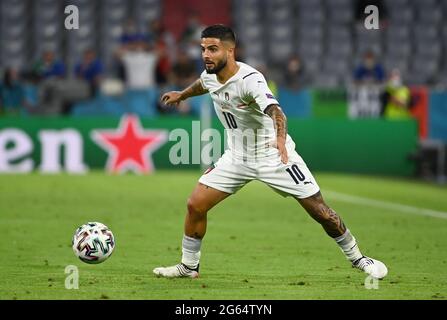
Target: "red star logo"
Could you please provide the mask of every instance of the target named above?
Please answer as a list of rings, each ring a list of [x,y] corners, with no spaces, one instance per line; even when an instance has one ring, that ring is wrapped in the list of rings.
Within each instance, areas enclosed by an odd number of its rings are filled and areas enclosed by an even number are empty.
[[[118,130],[94,130],[91,135],[92,139],[109,154],[106,166],[107,170],[114,173],[131,170],[137,173],[150,173],[155,169],[152,161],[151,154],[167,141],[168,134],[166,130],[144,130],[142,127],[138,117],[133,115],[126,115],[121,118]]]

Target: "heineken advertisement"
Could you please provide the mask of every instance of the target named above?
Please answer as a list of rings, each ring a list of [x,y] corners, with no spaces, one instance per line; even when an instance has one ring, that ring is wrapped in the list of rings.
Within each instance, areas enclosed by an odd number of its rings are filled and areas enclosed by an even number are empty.
[[[150,173],[157,169],[186,169],[209,165],[216,161],[225,149],[224,131],[222,125],[214,118],[211,128],[203,128],[197,118],[181,117],[163,117],[151,119],[140,119],[132,114],[120,118],[0,118],[0,172],[17,173],[24,173],[36,171],[44,173],[86,173],[90,170],[103,170],[113,173],[133,172],[138,173]],[[288,131],[296,143],[298,151],[312,170],[399,175],[413,175],[415,165],[407,157],[415,150],[417,143],[417,124],[413,121],[355,120],[337,119],[288,119]]]

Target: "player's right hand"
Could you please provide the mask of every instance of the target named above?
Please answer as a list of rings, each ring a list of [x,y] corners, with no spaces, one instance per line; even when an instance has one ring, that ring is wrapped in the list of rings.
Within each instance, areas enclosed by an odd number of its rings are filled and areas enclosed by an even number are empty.
[[[180,101],[182,100],[181,97],[181,92],[177,91],[171,91],[164,94],[161,99],[162,102],[167,105],[173,105],[177,106]]]

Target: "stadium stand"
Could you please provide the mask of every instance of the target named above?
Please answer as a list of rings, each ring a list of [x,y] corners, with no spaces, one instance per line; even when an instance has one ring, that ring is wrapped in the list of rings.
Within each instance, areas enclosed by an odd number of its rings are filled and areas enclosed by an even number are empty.
[[[0,67],[2,71],[12,66],[26,72],[32,68],[32,64],[46,51],[53,51],[57,59],[63,60],[67,68],[67,76],[73,76],[73,68],[86,49],[90,48],[96,51],[105,66],[105,76],[117,76],[117,71],[114,53],[120,42],[126,22],[132,19],[140,31],[144,33],[152,20],[159,19],[178,40],[185,27],[189,14],[196,13],[204,25],[217,22],[230,23],[235,29],[243,51],[244,60],[255,65],[267,65],[272,76],[283,71],[288,60],[293,54],[298,54],[311,77],[309,85],[314,88],[334,88],[348,86],[353,78],[353,71],[360,62],[365,51],[373,51],[387,72],[398,67],[406,84],[435,86],[444,85],[447,80],[446,48],[447,28],[442,19],[447,10],[447,1],[433,0],[404,0],[382,1],[386,12],[379,30],[367,30],[357,16],[355,0],[246,0],[242,1],[232,0],[213,2],[202,0],[186,0],[182,2],[171,0],[0,0]],[[64,29],[64,7],[69,4],[78,6],[80,13],[80,29],[75,32]],[[282,79],[278,76],[277,82],[283,86]]]
[[[250,43],[245,52],[248,58],[274,65],[282,61],[290,54],[297,53],[302,57],[307,68],[315,74],[313,85],[319,87],[333,87],[345,85],[352,79],[352,71],[359,62],[363,53],[371,49],[385,65],[387,71],[396,68],[400,69],[407,83],[433,85],[445,78],[445,72],[440,71],[445,64],[442,58],[445,54],[442,37],[447,38],[447,29],[441,21],[443,13],[447,8],[446,2],[434,0],[424,1],[408,0],[384,1],[388,17],[378,30],[366,30],[362,22],[355,19],[355,0],[283,0],[277,1],[249,0],[247,1],[233,1],[234,24],[239,37],[243,43]]]
[[[232,20],[243,46],[245,57],[258,61],[266,62],[270,65],[278,65],[294,53],[299,53],[311,71],[318,73],[314,78],[317,85],[324,76],[328,78],[326,85],[340,85],[348,81],[351,71],[364,51],[370,49],[380,56],[387,69],[398,67],[408,82],[414,84],[433,84],[446,77],[440,71],[445,65],[443,59],[445,48],[442,44],[447,35],[447,29],[442,22],[442,14],[447,8],[445,1],[432,0],[424,1],[407,0],[385,1],[389,14],[388,25],[381,26],[385,32],[359,27],[354,15],[354,0],[281,0],[275,1],[248,0],[232,2]],[[1,0],[1,67],[14,64],[24,69],[28,62],[34,60],[45,50],[54,50],[57,56],[64,58],[69,71],[85,48],[96,48],[106,65],[110,66],[110,62],[125,20],[132,16],[141,29],[150,21],[161,16],[178,36],[186,18],[177,19],[163,10],[164,5],[167,9],[176,5],[171,1],[149,0],[98,0],[94,1],[78,0],[69,1],[47,0]],[[69,32],[63,29],[63,4],[74,4],[80,8],[80,32]],[[215,20],[230,20],[221,10],[215,10],[221,14]],[[201,1],[188,1],[193,2],[200,14]]]

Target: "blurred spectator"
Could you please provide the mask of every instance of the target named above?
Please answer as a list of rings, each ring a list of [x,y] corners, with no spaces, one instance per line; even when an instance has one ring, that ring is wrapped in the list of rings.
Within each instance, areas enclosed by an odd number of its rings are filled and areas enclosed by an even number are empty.
[[[195,41],[199,40],[200,42],[201,33],[205,26],[200,22],[200,18],[198,13],[196,12],[191,12],[189,15],[187,23],[183,32],[180,38],[181,42],[188,42],[192,40]]]
[[[25,94],[23,86],[20,81],[18,70],[10,68],[5,71],[4,75],[3,80],[0,84],[0,114],[13,115],[19,115],[23,108],[27,108],[28,104],[25,98]]]
[[[125,45],[140,41],[144,41],[145,40],[145,36],[141,33],[139,32],[135,22],[133,19],[128,19],[124,25],[123,30],[123,34],[121,35],[120,42],[123,45]]]
[[[372,51],[368,51],[364,54],[362,63],[355,69],[354,75],[354,79],[357,84],[381,84],[385,79],[385,72],[382,65],[376,61],[375,55]]]
[[[189,17],[187,24],[182,34],[180,39],[180,43],[185,47],[188,55],[194,62],[197,72],[201,72],[204,68],[201,53],[200,42],[201,44],[201,32],[205,27],[200,21],[199,16],[196,12],[192,12]]]
[[[38,103],[37,108],[33,111],[37,114],[53,115],[62,113],[64,106],[62,95],[60,93],[60,87],[64,83],[60,81],[66,76],[66,69],[64,63],[56,59],[54,51],[45,51],[40,60],[36,62],[33,68],[33,74],[38,81]]]
[[[411,94],[409,88],[403,84],[400,72],[398,69],[393,69],[387,82],[385,89],[383,100],[383,116],[387,119],[406,119],[411,117],[411,114],[409,110],[411,101]]]
[[[177,58],[175,57],[176,51],[176,44],[175,39],[171,32],[167,31],[163,26],[160,20],[153,20],[149,25],[149,33],[147,37],[149,39],[150,43],[154,45],[156,49],[159,53],[159,57],[156,69],[156,80],[157,84],[161,85],[165,85],[167,82],[172,62]]]
[[[75,69],[75,76],[86,81],[89,83],[91,90],[91,95],[96,94],[100,84],[102,73],[103,75],[104,68],[101,60],[97,57],[96,52],[92,49],[87,49],[83,54],[82,60],[76,64]]]
[[[45,51],[42,56],[42,58],[35,63],[33,67],[33,72],[37,77],[39,79],[46,79],[54,77],[60,77],[58,78],[65,77],[66,68],[62,61],[56,60],[54,51]]]
[[[307,74],[303,65],[302,61],[298,55],[293,55],[288,59],[286,70],[284,76],[284,82],[287,87],[292,90],[300,90],[308,84],[309,78]]]
[[[141,41],[149,41],[149,35],[145,35],[140,33],[135,22],[132,18],[126,20],[123,26],[123,32],[120,38],[119,37],[120,48],[126,47],[134,44]],[[125,68],[121,60],[117,60],[119,61],[115,61],[116,65],[117,73],[119,78],[124,81],[126,80],[126,73]]]
[[[116,53],[116,54],[123,64],[126,78],[126,84],[128,89],[137,89],[135,90],[153,88],[155,85],[155,77],[156,65],[158,58],[158,53],[154,50],[150,50],[148,45],[143,41],[139,41],[120,47]]]
[[[170,78],[170,82],[175,86],[176,90],[182,90],[192,84],[199,76],[195,67],[194,62],[188,55],[186,51],[182,49],[180,49],[177,54],[177,60],[172,69]],[[192,113],[191,99],[180,102],[175,111],[184,114],[188,114]]]
[[[181,88],[185,88],[189,86],[198,76],[196,69],[192,61],[184,50],[179,50],[177,56],[177,60],[172,69],[172,74],[171,81],[176,87]]]
[[[156,83],[156,69],[157,63],[160,53],[151,45],[145,40],[140,40],[122,46],[116,51],[116,55],[124,67],[126,89],[127,87],[125,107],[128,112],[134,113],[144,117],[155,116],[157,96]]]

